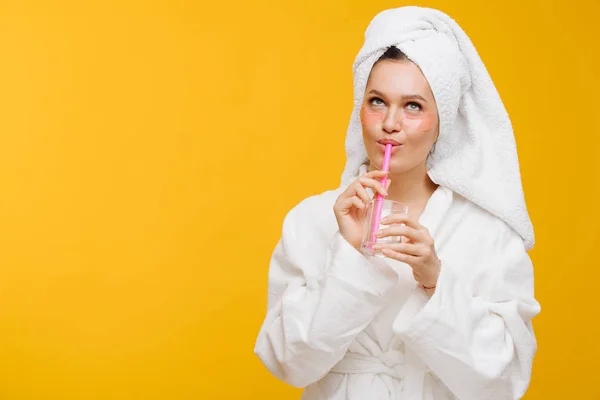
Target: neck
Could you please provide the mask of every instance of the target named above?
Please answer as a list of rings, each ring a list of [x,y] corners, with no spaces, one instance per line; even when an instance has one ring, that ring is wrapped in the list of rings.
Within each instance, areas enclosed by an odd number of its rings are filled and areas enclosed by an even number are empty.
[[[388,177],[391,181],[391,185],[388,189],[388,196],[385,198],[400,202],[414,209],[424,206],[438,186],[432,181],[427,173],[426,163],[425,162],[410,170],[395,174],[390,173]],[[369,166],[369,171],[373,168]]]

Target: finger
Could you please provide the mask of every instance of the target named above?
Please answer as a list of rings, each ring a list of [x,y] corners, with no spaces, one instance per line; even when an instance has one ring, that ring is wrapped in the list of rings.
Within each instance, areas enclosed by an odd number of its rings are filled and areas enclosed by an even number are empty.
[[[422,257],[426,255],[426,249],[422,245],[411,243],[377,243],[374,247],[375,250],[379,250],[388,249],[393,251],[397,253],[400,253],[417,257]]]
[[[352,205],[357,208],[360,209],[364,209],[366,206],[364,202],[358,197],[355,196],[351,199],[353,200]]]
[[[356,196],[351,196],[353,197],[346,198],[338,201],[334,206],[334,210],[336,213],[347,214],[351,211],[353,207],[357,208],[362,209],[366,207],[364,203]]]
[[[366,191],[358,181],[354,181],[353,183],[349,185],[346,189],[339,197],[339,199],[347,199],[357,195],[364,203],[368,203],[371,200],[370,197]]]
[[[361,183],[357,181],[354,185],[355,193],[362,201],[365,204],[370,203],[371,199],[368,193],[365,189],[361,184]]]
[[[393,214],[389,215],[381,220],[380,222],[382,226],[390,225],[395,224],[403,224],[410,227],[414,229],[420,233],[418,237],[414,238],[408,238],[410,239],[421,242],[427,245],[433,245],[434,241],[428,229],[413,218],[404,213],[402,214]],[[401,241],[405,241],[404,236]]]
[[[422,242],[424,239],[424,234],[420,231],[413,228],[409,226],[392,226],[385,228],[376,233],[377,238],[384,238],[394,236],[403,236],[408,238],[414,242]]]
[[[358,179],[358,181],[363,187],[367,187],[370,188],[374,191],[379,193],[384,196],[387,196],[387,192],[383,185],[382,186],[381,182],[371,178],[363,177]]]
[[[360,182],[356,182],[356,193],[358,196],[363,202],[363,203],[368,204],[371,200],[371,196],[369,196],[369,194],[361,184]]]
[[[418,261],[418,258],[413,256],[401,253],[399,253],[389,249],[382,249],[382,254],[387,257],[410,265],[416,265]]]
[[[417,221],[411,216],[406,213],[392,213],[381,220],[381,224],[383,225],[400,224],[404,224],[417,230],[422,230],[424,227]]]
[[[363,177],[379,179],[389,174],[388,172],[380,170],[373,170],[363,175]]]

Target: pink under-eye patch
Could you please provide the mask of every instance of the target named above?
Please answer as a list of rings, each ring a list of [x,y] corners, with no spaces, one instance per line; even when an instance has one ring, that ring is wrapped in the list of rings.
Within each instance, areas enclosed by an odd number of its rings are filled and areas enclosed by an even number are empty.
[[[385,117],[385,111],[379,111],[371,110],[364,104],[361,108],[360,114],[361,124],[364,126],[371,126],[381,124]]]
[[[415,132],[421,132],[430,130],[433,126],[435,121],[435,116],[431,113],[428,113],[417,116],[413,116],[404,114],[403,113],[401,123],[404,129],[409,130]]]

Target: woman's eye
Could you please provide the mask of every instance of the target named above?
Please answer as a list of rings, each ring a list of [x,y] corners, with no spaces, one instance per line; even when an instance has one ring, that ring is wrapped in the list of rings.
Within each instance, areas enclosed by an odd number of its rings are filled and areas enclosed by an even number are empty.
[[[410,110],[416,111],[420,111],[422,108],[420,104],[415,102],[410,102],[407,104],[407,108],[408,106]]]
[[[379,98],[372,98],[370,101],[372,105],[378,106],[383,105],[383,100]]]

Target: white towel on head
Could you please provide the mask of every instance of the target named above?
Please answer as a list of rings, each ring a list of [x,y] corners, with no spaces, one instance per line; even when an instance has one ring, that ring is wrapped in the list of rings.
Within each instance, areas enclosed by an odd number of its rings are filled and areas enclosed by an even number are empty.
[[[434,182],[447,187],[503,220],[523,238],[526,248],[531,249],[534,244],[533,228],[525,204],[514,135],[509,117],[488,72],[468,36],[452,18],[440,11],[433,9],[411,6],[386,10],[375,16],[365,31],[365,43],[354,61],[354,106],[346,137],[347,162],[342,177],[342,185],[347,184],[358,176],[359,167],[368,160],[362,137],[362,128],[359,115],[367,82],[372,66],[388,47],[394,45],[419,67],[430,84],[438,108],[440,121],[440,135],[433,154],[428,161],[428,174]]]

